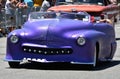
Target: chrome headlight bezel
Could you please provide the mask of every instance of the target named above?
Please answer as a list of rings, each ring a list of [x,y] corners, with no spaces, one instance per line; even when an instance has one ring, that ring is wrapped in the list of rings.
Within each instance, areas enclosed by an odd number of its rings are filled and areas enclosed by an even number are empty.
[[[17,43],[19,40],[18,36],[16,35],[11,35],[10,39],[11,43]]]
[[[78,37],[77,40],[77,44],[81,46],[85,45],[86,41],[87,40],[83,37]]]

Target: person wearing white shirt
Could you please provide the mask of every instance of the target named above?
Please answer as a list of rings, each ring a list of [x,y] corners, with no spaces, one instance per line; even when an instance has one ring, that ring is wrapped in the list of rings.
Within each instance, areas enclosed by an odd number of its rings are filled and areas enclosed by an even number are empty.
[[[47,11],[47,10],[50,6],[50,4],[48,0],[44,0],[41,7],[40,11],[43,12]]]

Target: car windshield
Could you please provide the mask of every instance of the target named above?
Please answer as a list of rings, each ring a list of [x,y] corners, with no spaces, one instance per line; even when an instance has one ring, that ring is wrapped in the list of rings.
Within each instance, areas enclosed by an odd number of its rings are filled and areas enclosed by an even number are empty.
[[[58,13],[52,12],[33,12],[31,13],[30,14],[28,20],[36,20],[49,19],[72,19],[77,20],[88,21],[86,22],[90,21],[90,15],[85,12],[72,13],[64,12],[56,12]]]
[[[60,5],[71,4],[94,4],[103,5],[104,0],[57,0],[56,3],[56,5]]]
[[[35,20],[39,19],[38,20],[41,19],[56,18],[56,14],[51,12],[32,12],[31,14],[30,12],[29,19],[30,20],[37,19]]]

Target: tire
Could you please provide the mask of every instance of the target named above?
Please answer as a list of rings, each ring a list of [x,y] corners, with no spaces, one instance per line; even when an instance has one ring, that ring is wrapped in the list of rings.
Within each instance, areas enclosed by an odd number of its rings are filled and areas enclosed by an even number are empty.
[[[95,47],[94,58],[94,62],[93,67],[96,67],[97,66],[99,62],[98,58],[99,52],[99,47],[98,42]]]
[[[12,68],[19,68],[20,66],[20,62],[8,62],[9,66]]]

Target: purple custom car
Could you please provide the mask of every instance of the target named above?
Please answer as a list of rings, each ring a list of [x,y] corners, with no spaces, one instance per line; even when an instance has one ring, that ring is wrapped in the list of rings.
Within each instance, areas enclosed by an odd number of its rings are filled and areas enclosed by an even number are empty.
[[[28,21],[24,24],[22,29],[12,31],[8,36],[7,39],[7,51],[5,60],[9,62],[10,67],[18,67],[23,60],[28,60],[32,61],[45,63],[60,62],[69,62],[73,64],[90,64],[94,66],[96,66],[97,62],[100,61],[108,61],[112,59],[114,55],[116,49],[116,45],[115,34],[113,27],[110,24],[106,23],[98,23],[100,22],[92,23],[90,20],[90,15],[84,12],[74,13],[67,13],[57,12],[59,13],[51,12],[42,13],[38,12],[34,12],[29,15]]]

